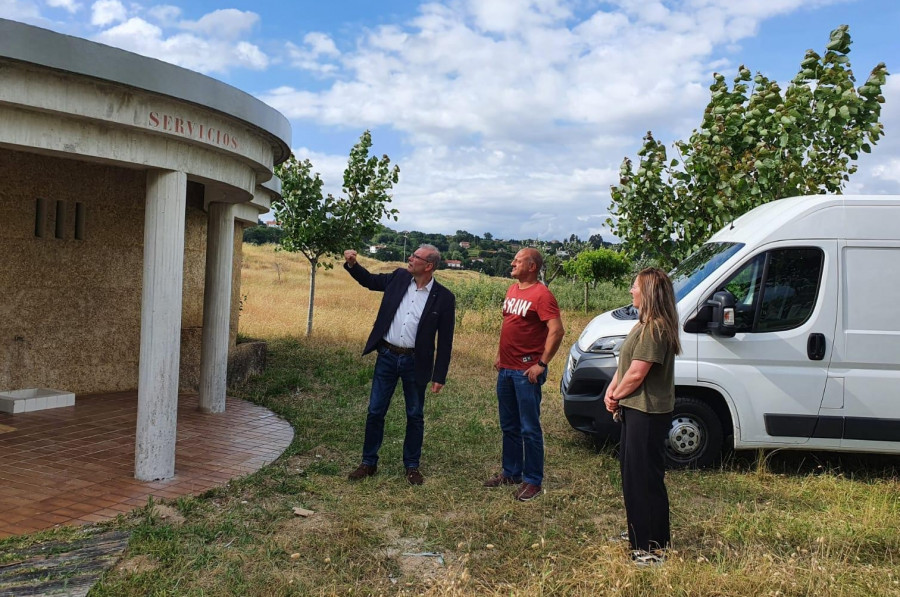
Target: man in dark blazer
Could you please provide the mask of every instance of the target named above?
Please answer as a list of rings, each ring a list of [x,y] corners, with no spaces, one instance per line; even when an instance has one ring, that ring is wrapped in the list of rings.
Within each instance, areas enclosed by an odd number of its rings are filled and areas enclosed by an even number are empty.
[[[445,383],[451,355],[455,318],[455,295],[432,278],[440,260],[439,250],[431,245],[422,245],[410,255],[407,268],[399,268],[390,274],[372,274],[357,263],[357,251],[345,250],[345,268],[361,286],[384,294],[373,328],[363,351],[364,355],[374,350],[378,352],[369,403],[361,465],[347,477],[354,482],[377,473],[378,452],[383,441],[384,419],[398,381],[402,381],[405,399],[407,421],[403,452],[406,480],[413,485],[421,485],[425,480],[419,469],[424,432],[424,405],[426,386],[432,381],[432,393],[438,393]]]

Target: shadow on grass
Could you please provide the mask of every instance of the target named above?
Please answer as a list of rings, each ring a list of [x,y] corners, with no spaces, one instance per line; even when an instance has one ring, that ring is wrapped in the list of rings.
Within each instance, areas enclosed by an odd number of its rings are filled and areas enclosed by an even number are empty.
[[[804,476],[824,474],[843,476],[860,481],[895,479],[900,475],[900,456],[884,454],[854,453],[844,453],[840,452],[778,449],[779,450],[766,450],[764,454],[766,470],[772,473],[791,476]],[[749,450],[733,451],[723,463],[723,469],[739,472],[753,472],[759,468],[759,455],[757,451]]]
[[[860,453],[787,449],[764,450],[762,456],[765,461],[765,470],[774,474],[800,477],[812,475],[824,475],[841,476],[858,481],[894,480],[900,477],[900,455]],[[750,473],[760,470],[759,450],[728,450],[723,454],[720,466],[704,469],[708,474],[716,471]],[[574,450],[595,454],[618,460],[618,442],[581,433],[573,433],[570,443]]]

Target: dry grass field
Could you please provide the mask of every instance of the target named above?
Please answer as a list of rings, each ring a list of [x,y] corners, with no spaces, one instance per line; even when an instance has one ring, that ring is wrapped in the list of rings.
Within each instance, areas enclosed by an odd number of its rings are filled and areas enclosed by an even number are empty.
[[[426,485],[412,488],[404,480],[401,458],[404,423],[400,398],[391,406],[377,476],[353,485],[345,477],[359,462],[373,357],[359,355],[381,297],[358,286],[340,267],[319,273],[313,337],[305,339],[309,271],[301,257],[245,245],[240,336],[269,340],[270,360],[267,372],[232,392],[274,410],[295,426],[295,441],[281,459],[253,475],[198,497],[180,499],[165,506],[179,515],[162,518],[152,504],[115,525],[133,531],[125,562],[104,577],[91,596],[156,595],[268,595],[589,596],[841,596],[900,595],[900,486],[897,457],[843,456],[797,452],[772,454],[760,465],[752,454],[732,456],[717,470],[669,472],[667,479],[672,507],[673,549],[665,566],[648,570],[633,567],[622,544],[608,540],[625,527],[617,463],[612,448],[597,449],[565,422],[558,387],[564,353],[591,316],[565,311],[567,334],[544,389],[543,420],[546,442],[545,493],[530,503],[516,503],[508,489],[484,489],[480,481],[499,469],[500,445],[492,364],[497,345],[497,311],[467,311],[456,333],[450,373],[445,390],[426,399],[426,431],[422,464]],[[471,273],[439,271],[438,279],[452,286],[473,282]],[[370,269],[388,271],[395,265],[363,261]],[[293,514],[296,506],[315,512],[307,518]]]
[[[374,534],[370,556],[380,562],[369,577],[335,579],[319,571],[318,593],[472,595],[900,595],[899,572],[900,483],[897,476],[898,458],[796,453],[771,454],[762,466],[750,455],[737,455],[718,470],[670,473],[668,482],[672,499],[674,554],[661,570],[638,570],[629,564],[621,546],[606,540],[624,526],[616,459],[609,449],[598,452],[565,422],[558,387],[564,353],[592,316],[572,311],[563,314],[567,333],[544,390],[543,420],[547,439],[547,493],[532,504],[517,504],[506,493],[481,490],[479,480],[496,470],[499,454],[499,433],[494,410],[492,361],[496,348],[497,312],[468,312],[456,335],[450,378],[444,392],[429,399],[423,471],[428,475],[425,503],[401,482],[399,463],[386,463],[392,452],[396,460],[402,438],[402,419],[397,417],[389,433],[379,479],[348,487],[342,476],[357,463],[367,389],[360,387],[343,447],[321,442],[321,432],[304,433],[308,461],[318,449],[335,460],[330,492],[338,503],[351,503],[359,533]],[[240,333],[259,338],[299,337],[305,330],[309,267],[301,259],[263,247],[246,247],[244,286],[247,297]],[[336,268],[318,275],[313,338],[302,341],[309,349],[344,353],[351,361],[367,364],[358,380],[365,384],[373,361],[358,356],[381,297],[356,285],[337,263]],[[472,280],[473,273],[441,271],[437,279],[451,286]],[[442,553],[442,567],[427,558],[402,555],[413,552]],[[373,271],[388,271],[401,265],[362,260]],[[348,567],[363,565],[349,548],[342,560]],[[344,552],[337,536],[324,553]],[[337,514],[326,519],[334,525],[348,519]]]

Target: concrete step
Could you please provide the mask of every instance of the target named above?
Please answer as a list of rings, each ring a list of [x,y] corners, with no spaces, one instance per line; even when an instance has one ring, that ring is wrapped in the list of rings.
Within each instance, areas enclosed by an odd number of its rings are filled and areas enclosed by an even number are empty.
[[[30,412],[52,408],[73,406],[75,402],[75,397],[74,393],[59,390],[44,388],[25,389],[0,392],[0,412],[15,414],[19,413]]]

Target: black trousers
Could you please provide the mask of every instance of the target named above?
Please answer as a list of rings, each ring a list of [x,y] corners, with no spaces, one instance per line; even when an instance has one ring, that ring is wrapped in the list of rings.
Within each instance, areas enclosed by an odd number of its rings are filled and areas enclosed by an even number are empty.
[[[633,409],[623,407],[620,447],[620,463],[629,537],[632,549],[647,550],[665,548],[670,545],[669,501],[664,481],[665,469],[665,439],[671,424],[671,414],[649,414]]]

